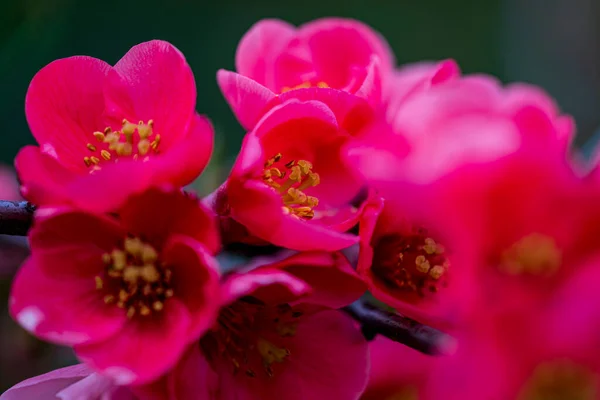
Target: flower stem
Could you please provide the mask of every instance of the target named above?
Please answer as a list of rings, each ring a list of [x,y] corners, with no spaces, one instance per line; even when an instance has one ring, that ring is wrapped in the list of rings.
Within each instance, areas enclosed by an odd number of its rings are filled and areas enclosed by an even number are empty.
[[[20,236],[26,236],[32,224],[33,216],[35,210],[35,206],[28,202],[24,201],[12,201],[0,200],[0,234]]]
[[[363,334],[368,340],[372,340],[378,334],[382,335],[394,341],[408,346],[423,353],[431,355],[448,355],[454,352],[456,347],[456,342],[454,338],[436,329],[419,323],[402,315],[384,310],[360,300],[343,309],[361,324]]]

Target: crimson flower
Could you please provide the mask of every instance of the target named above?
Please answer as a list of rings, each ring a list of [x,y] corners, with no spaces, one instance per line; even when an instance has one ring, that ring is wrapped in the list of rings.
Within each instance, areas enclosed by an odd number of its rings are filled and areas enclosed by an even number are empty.
[[[160,382],[145,389],[152,393],[163,393],[163,398],[220,400],[225,399],[253,400],[286,398],[291,400],[310,399],[358,399],[366,384],[368,375],[368,346],[358,328],[350,318],[341,312],[330,308],[353,301],[364,291],[364,286],[343,256],[324,253],[301,253],[288,259],[265,263],[261,266],[229,277],[222,286],[223,302],[217,324],[196,343],[190,346],[178,366]],[[336,291],[319,293],[328,286],[338,287]]]
[[[189,183],[202,171],[212,153],[213,131],[207,119],[195,114],[196,89],[193,74],[183,55],[169,43],[161,41],[151,41],[135,46],[113,67],[101,60],[90,57],[78,56],[54,61],[38,72],[31,82],[26,98],[26,117],[32,132],[40,147],[28,146],[21,150],[16,159],[16,166],[22,185],[22,193],[29,200],[39,205],[60,204],[71,201],[84,203],[106,195],[106,180],[115,185],[140,191],[152,184],[167,183],[178,186]],[[132,169],[142,169],[143,173],[111,173],[109,179],[100,172],[113,169],[116,162],[130,164]],[[72,183],[91,174],[93,178],[85,181],[85,189]]]
[[[429,379],[431,371],[439,358],[423,354],[402,344],[394,342],[384,337],[378,337],[369,344],[371,364],[369,383],[360,400],[389,400],[398,399],[415,400],[420,399]]]
[[[212,256],[219,249],[219,242],[213,215],[201,207],[196,200],[176,190],[152,188],[132,197],[118,211],[118,217],[101,213],[95,214],[67,206],[39,209],[30,236],[32,254],[19,271],[13,284],[10,300],[10,314],[26,329],[40,338],[59,344],[74,346],[75,353],[90,366],[115,380],[119,384],[146,382],[155,379],[175,364],[188,344],[195,340],[213,324],[218,308],[218,269]]]
[[[392,70],[394,58],[385,40],[369,27],[357,21],[337,18],[324,18],[307,23],[298,28],[280,20],[266,19],[255,24],[241,40],[236,53],[236,65],[237,73],[221,70],[217,76],[221,90],[241,124],[248,130],[252,129],[259,119],[272,106],[283,102],[291,96],[315,96],[320,100],[320,96],[347,97],[354,94],[376,107],[382,100],[382,82]]]
[[[238,158],[226,183],[216,196],[215,206],[221,215],[226,215],[245,227],[251,235],[269,243],[299,251],[322,250],[339,250],[356,242],[357,238],[344,232],[356,224],[362,209],[352,206],[351,202],[362,187],[362,181],[356,178],[352,170],[341,161],[341,148],[352,136],[343,128],[332,110],[322,102],[312,100],[308,101],[290,100],[285,103],[275,107],[264,116],[253,131],[247,134]]]

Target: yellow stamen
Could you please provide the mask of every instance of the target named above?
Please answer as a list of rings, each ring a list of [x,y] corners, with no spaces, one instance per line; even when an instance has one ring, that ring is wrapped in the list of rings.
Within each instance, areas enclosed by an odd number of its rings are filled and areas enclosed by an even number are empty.
[[[88,143],[87,146],[88,150],[90,150],[90,151],[94,152],[98,149],[95,146],[90,143]]]
[[[97,131],[93,133],[93,134],[97,141],[102,143],[103,142],[105,141],[105,134],[101,132]]]
[[[102,158],[107,161],[108,161],[112,158],[111,157],[110,153],[106,150],[102,150],[101,153]]]

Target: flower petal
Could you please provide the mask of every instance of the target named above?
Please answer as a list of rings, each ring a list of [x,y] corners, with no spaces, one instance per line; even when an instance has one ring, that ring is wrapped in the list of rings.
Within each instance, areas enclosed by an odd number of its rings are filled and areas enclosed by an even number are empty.
[[[65,187],[71,182],[77,178],[78,174],[69,169],[63,165],[55,158],[42,152],[39,147],[31,146],[26,146],[20,150],[15,159],[15,165],[21,184],[21,192],[24,198],[37,205],[50,205],[63,204],[69,202],[69,197]]]
[[[2,394],[0,398],[2,400],[54,399],[57,394],[65,388],[89,376],[92,372],[88,367],[82,364],[72,366],[55,370],[45,374],[28,379],[14,386]]]
[[[19,270],[13,283],[9,305],[11,315],[22,327],[39,337],[57,344],[71,345],[103,340],[119,331],[126,321],[124,312],[113,305],[105,304],[101,294],[96,290],[94,279],[55,279],[44,272],[40,266],[40,261],[34,255],[26,261]]]
[[[182,301],[189,311],[191,319],[190,337],[199,337],[209,328],[213,325],[216,319],[220,305],[218,300],[220,292],[219,281],[219,268],[216,261],[202,244],[189,237],[181,235],[174,235],[165,247],[162,258],[164,262],[172,270],[172,287],[176,297]]]
[[[132,233],[141,235],[159,243],[163,243],[169,235],[179,234],[188,236],[203,244],[211,254],[215,254],[220,247],[220,241],[217,226],[216,216],[202,205],[197,198],[183,193],[176,189],[168,187],[160,188],[154,187],[136,196],[132,196],[121,209],[120,215],[123,225]]]
[[[281,88],[275,87],[274,66],[275,61],[284,47],[293,37],[296,31],[295,27],[283,21],[275,19],[264,19],[253,25],[240,41],[236,53],[236,69],[238,73],[247,77],[259,83],[272,90],[278,92]]]
[[[32,132],[43,152],[59,159],[65,165],[76,170],[84,170],[83,156],[87,153],[86,144],[93,140],[93,132],[104,129],[105,125],[103,119],[104,104],[102,89],[105,78],[111,67],[103,61],[90,57],[77,56],[58,60],[51,63],[38,72],[32,81],[27,92],[25,109],[28,123]]]
[[[255,125],[265,112],[269,103],[277,97],[273,92],[254,80],[236,73],[224,70],[219,70],[217,74],[217,81],[222,93],[239,122],[245,129],[249,130],[253,129]]]
[[[128,320],[121,331],[104,341],[98,343],[75,346],[75,352],[81,360],[103,374],[111,378],[119,385],[142,384],[154,380],[174,366],[191,340],[188,336],[190,325],[190,316],[184,304],[176,298],[170,298],[165,303],[162,311],[147,318],[142,317]]]
[[[166,150],[174,144],[186,134],[190,120],[194,114],[196,99],[196,88],[193,74],[182,53],[168,42],[154,40],[133,46],[115,66],[108,76],[104,92],[106,99],[106,111],[119,125],[124,117],[136,124],[140,120],[146,122],[154,120],[154,131],[161,135],[161,145]]]

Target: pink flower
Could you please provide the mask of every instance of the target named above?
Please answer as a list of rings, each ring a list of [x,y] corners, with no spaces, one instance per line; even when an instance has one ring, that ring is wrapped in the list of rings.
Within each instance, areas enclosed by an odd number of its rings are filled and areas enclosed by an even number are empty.
[[[95,214],[69,207],[41,208],[37,212],[34,228],[30,232],[32,254],[19,271],[13,285],[10,300],[10,314],[26,329],[40,338],[59,344],[73,346],[79,358],[95,369],[112,378],[119,384],[146,382],[156,378],[175,364],[188,344],[195,340],[213,324],[218,307],[218,269],[212,256],[219,249],[219,242],[213,215],[200,206],[196,200],[176,190],[153,188],[130,198],[118,211],[119,217],[102,213]]]
[[[375,106],[381,101],[382,81],[392,71],[394,58],[385,40],[369,27],[357,21],[337,18],[325,18],[310,22],[298,28],[279,20],[265,19],[254,25],[241,40],[236,53],[236,73],[220,70],[217,76],[220,88],[241,124],[247,129],[252,129],[261,116],[271,107],[297,94],[289,93],[314,88],[306,92],[318,97],[324,93],[334,93],[328,96],[346,97],[351,93],[365,99]],[[332,88],[325,91],[315,89]]]
[[[438,358],[423,354],[402,344],[394,342],[384,337],[378,337],[373,341],[369,343],[371,361],[370,376],[367,388],[360,400],[420,399],[429,379],[430,372]]]
[[[28,379],[11,388],[0,396],[0,400],[27,400],[34,399],[43,400],[50,399],[73,400],[136,400],[137,398],[127,387],[117,386],[107,378],[95,373],[84,365],[75,365],[50,372],[46,374]]]
[[[245,138],[241,151],[223,190],[217,194],[215,206],[221,215],[226,215],[245,227],[252,236],[276,245],[301,251],[320,250],[332,251],[347,247],[356,242],[355,237],[344,232],[356,224],[361,211],[350,204],[363,184],[342,161],[340,150],[350,136],[340,123],[333,111],[322,102],[290,100],[272,109]]]
[[[317,257],[313,254],[275,264],[268,264],[243,274],[232,275],[224,284],[222,308],[216,326],[196,343],[190,347],[180,363],[161,383],[163,397],[173,399],[237,399],[241,400],[260,399],[358,399],[366,384],[368,373],[368,347],[359,330],[350,318],[339,311],[331,310],[330,305],[338,305],[342,299],[335,300],[330,293],[328,298],[318,294],[326,282],[333,286],[336,280],[330,278],[340,278],[341,282],[360,281],[357,277],[352,278],[351,268],[346,264],[343,268],[307,264],[310,258],[326,260],[326,254]],[[316,297],[311,297],[311,281],[318,282],[312,289]],[[310,282],[305,282],[292,275],[297,273]],[[304,267],[315,271],[303,271]],[[318,271],[325,273],[322,277]]]
[[[386,206],[374,204],[361,220],[361,260],[357,269],[367,280],[374,295],[420,321],[436,325],[454,324],[466,312],[459,304],[470,305],[482,290],[498,296],[495,283],[487,284],[488,279],[500,279],[523,262],[523,275],[544,273],[544,268],[553,268],[567,261],[564,257],[578,252],[569,239],[579,228],[590,208],[579,202],[585,197],[583,186],[573,173],[565,155],[567,142],[566,117],[551,118],[553,110],[531,88],[515,87],[502,91],[495,82],[481,76],[446,82],[412,95],[401,107],[392,126],[394,134],[369,135],[360,143],[350,143],[348,151],[349,157],[380,192]],[[543,252],[539,261],[528,260],[527,252]],[[513,294],[515,307],[525,299]],[[577,213],[564,213],[565,207],[578,209]],[[523,296],[532,297],[525,289]]]
[[[29,200],[39,205],[63,203],[78,199],[79,189],[70,184],[82,177],[113,169],[116,162],[134,165],[136,160],[148,162],[143,175],[135,173],[112,174],[113,184],[139,191],[151,184],[167,183],[179,186],[189,183],[200,173],[208,161],[212,150],[213,130],[207,119],[195,114],[196,89],[192,72],[181,53],[168,42],[150,41],[134,47],[113,67],[98,59],[80,56],[57,60],[43,68],[32,80],[26,98],[26,116],[32,132],[40,147],[28,146],[21,150],[16,159],[16,166],[22,185],[22,193]],[[90,184],[86,196],[102,197],[106,188],[99,184]],[[104,179],[94,177],[91,182]]]
[[[461,335],[457,354],[440,360],[431,371],[432,377],[425,393],[424,399],[453,399],[478,398],[501,399],[571,399],[594,400],[600,397],[600,356],[598,352],[600,320],[597,284],[600,274],[598,256],[583,264],[574,277],[566,280],[564,285],[549,294],[547,302],[540,304],[534,309],[528,308],[529,313],[489,313],[483,306],[476,318],[477,324]],[[499,288],[505,293],[510,293],[510,286]]]
[[[14,170],[4,166],[0,166],[0,200],[16,201],[22,199],[19,193],[18,184]]]

